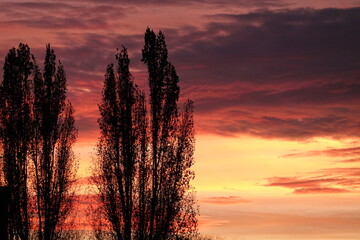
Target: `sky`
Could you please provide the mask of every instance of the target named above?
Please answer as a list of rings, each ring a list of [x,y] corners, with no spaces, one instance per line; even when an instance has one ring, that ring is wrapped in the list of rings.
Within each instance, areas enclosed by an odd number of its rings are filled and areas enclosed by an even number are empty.
[[[199,232],[227,240],[298,239],[324,240],[331,239],[360,239],[360,23],[360,0],[255,0],[251,1],[211,0],[136,0],[128,1],[118,0],[8,1],[0,0],[0,65],[2,66],[8,50],[22,42],[28,44],[39,63],[43,62],[46,44],[50,43],[65,69],[68,82],[68,98],[74,106],[79,135],[74,151],[79,161],[79,177],[84,179],[88,176],[99,133],[97,119],[106,66],[115,61],[116,48],[127,46],[131,60],[130,67],[136,83],[143,89],[148,89],[146,68],[140,60],[145,30],[148,26],[156,32],[160,30],[164,33],[169,53],[169,59],[174,65],[180,78],[181,102],[190,97],[195,103],[195,115],[196,145],[194,170],[197,178],[193,181],[200,207]]]

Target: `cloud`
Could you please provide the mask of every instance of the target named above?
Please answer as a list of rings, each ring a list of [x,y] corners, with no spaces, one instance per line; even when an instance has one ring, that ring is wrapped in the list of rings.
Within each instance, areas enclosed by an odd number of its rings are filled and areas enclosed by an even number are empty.
[[[318,186],[323,184],[326,183],[330,183],[339,181],[339,179],[328,179],[324,178],[316,179],[299,179],[295,177],[276,177],[268,179],[269,183],[265,186],[278,186],[291,188],[306,187]]]
[[[360,158],[349,158],[351,159],[338,160],[338,162],[347,163],[349,163],[360,162]]]
[[[233,204],[247,203],[251,202],[251,201],[241,198],[243,197],[237,196],[223,196],[219,197],[210,197],[202,199],[201,202],[211,204],[218,204],[222,205]]]
[[[212,10],[212,15],[199,11],[196,16],[199,21],[156,26],[165,33],[170,59],[177,69],[183,98],[192,98],[195,103],[196,127],[198,133],[209,133],[229,136],[250,135],[266,138],[276,138],[302,141],[317,137],[347,138],[360,136],[360,107],[357,103],[360,99],[359,65],[360,45],[360,8],[338,9],[278,9],[287,5],[282,1],[266,1],[238,1],[235,5],[253,4],[241,14],[224,14],[226,8],[219,7],[218,11]],[[146,68],[140,60],[143,41],[143,32],[129,31],[130,26],[140,26],[130,17],[139,12],[144,12],[145,6],[130,7],[126,4],[114,1],[99,3],[83,1],[57,3],[44,1],[37,4],[32,2],[3,4],[0,23],[15,29],[20,25],[37,33],[45,31],[54,42],[53,46],[58,57],[62,62],[68,77],[69,89],[69,97],[74,103],[75,109],[89,108],[90,103],[95,105],[99,103],[106,65],[113,62],[116,49],[123,44],[129,48],[131,60],[131,69],[135,77],[135,82],[147,89]],[[79,110],[81,125],[86,129],[97,129],[96,121],[97,107],[92,107],[92,113]],[[44,52],[43,47],[36,46],[32,49],[40,62]],[[223,4],[216,1],[199,3],[188,1],[194,4]],[[260,6],[272,6],[267,10],[255,10]],[[180,4],[176,1],[167,1],[171,4]],[[161,4],[158,0],[148,4]],[[234,3],[225,1],[224,5]],[[38,38],[45,39],[40,33]],[[162,4],[161,11],[166,8]]]
[[[350,177],[360,177],[360,168],[358,167],[347,167],[349,168],[343,167],[340,167],[336,168],[332,168],[324,169],[321,171],[327,174],[335,174],[339,176]],[[355,182],[358,183],[360,182]],[[351,182],[350,183],[351,185]]]
[[[192,57],[189,62],[205,63],[213,77],[205,80],[216,82],[220,80],[224,83],[235,80],[240,81],[260,83],[268,82],[274,83],[278,82],[282,83],[286,79],[292,82],[297,82],[301,83],[315,80],[320,77],[325,76],[337,75],[341,69],[342,73],[355,67],[357,58],[353,51],[358,52],[359,48],[356,43],[360,36],[352,26],[360,21],[358,16],[359,8],[345,10],[335,9],[315,10],[305,9],[274,11],[260,11],[252,13],[236,15],[224,15],[208,16],[213,19],[217,17],[218,22],[214,21],[208,25],[206,31],[199,31],[195,33],[189,33],[186,37],[186,41],[193,37],[194,41],[187,41],[187,46],[177,53],[178,57],[186,58],[190,51]]]
[[[346,148],[331,148],[323,150],[310,151],[304,152],[292,153],[283,155],[282,157],[289,158],[301,157],[322,156],[335,157],[339,157],[343,158],[344,157],[356,157],[360,156],[360,147],[350,147]],[[341,162],[355,162],[359,161],[359,158],[351,158],[353,159],[339,160]]]
[[[19,27],[19,26],[38,29],[45,29],[49,31],[70,30],[94,30],[92,31],[110,29],[110,19],[115,16],[115,12],[117,12],[116,16],[118,19],[123,17],[123,13],[127,12],[122,7],[103,4],[90,5],[85,3],[81,4],[72,2],[72,3],[61,2],[63,3],[49,1],[39,2],[12,2],[0,3],[0,7],[3,11],[0,11],[0,25],[9,25],[13,27]]]
[[[209,6],[207,5],[214,6],[212,5],[219,6],[226,6],[230,5],[240,7],[238,6],[245,7],[263,7],[261,8],[268,7],[280,7],[289,6],[284,1],[278,0],[255,0],[251,1],[243,0],[239,0],[235,2],[228,0],[219,1],[217,0],[181,0],[183,1],[175,0],[135,0],[130,2],[122,0],[103,0],[102,2],[114,4],[140,5],[144,5],[175,6],[181,6],[185,4],[188,5],[198,5]],[[77,2],[98,2],[95,0],[77,0]]]
[[[316,174],[318,176],[304,177],[300,177],[296,176],[292,177],[276,177],[268,178],[265,186],[272,187],[281,187],[288,188],[292,189],[294,194],[326,194],[349,193],[360,192],[360,168],[353,167],[355,168],[335,168],[323,169],[318,171],[314,173],[305,173],[302,175],[312,175]]]
[[[316,194],[321,193],[326,194],[347,193],[352,191],[350,191],[345,189],[333,188],[302,188],[298,189],[295,189],[294,192],[296,194]]]
[[[359,82],[358,57],[360,48],[357,42],[360,38],[359,29],[353,29],[360,20],[360,8],[352,9],[326,9],[322,10],[304,9],[273,11],[261,11],[247,14],[233,15],[217,15],[219,22],[210,23],[205,31],[192,33],[177,39],[187,43],[183,48],[178,48],[172,56],[177,66],[186,61],[188,66],[196,66],[201,63],[202,68],[194,69],[180,69],[180,74],[185,82],[185,91],[194,98],[199,113],[205,117],[199,118],[203,127],[200,131],[218,133],[226,135],[243,134],[250,134],[263,137],[293,139],[298,140],[311,138],[315,136],[340,137],[359,136],[359,108],[354,103],[360,100],[357,93],[360,88]],[[251,113],[250,117],[232,114],[234,110]],[[209,113],[220,115],[214,120]]]

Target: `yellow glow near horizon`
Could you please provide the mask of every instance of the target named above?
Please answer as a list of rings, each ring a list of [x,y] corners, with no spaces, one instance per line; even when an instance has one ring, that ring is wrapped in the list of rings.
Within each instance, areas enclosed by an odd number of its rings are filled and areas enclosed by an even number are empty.
[[[319,138],[304,142],[257,138],[248,136],[233,138],[211,135],[198,135],[197,138],[195,157],[196,162],[194,168],[196,174],[196,178],[193,183],[198,191],[223,191],[227,189],[236,189],[240,191],[253,192],[273,191],[278,192],[290,192],[287,189],[262,187],[266,182],[266,178],[278,176],[291,176],[318,170],[323,169],[325,162],[329,168],[329,157],[316,155],[309,157],[300,156],[290,157],[286,157],[283,155],[298,153],[302,153],[312,151],[324,150],[328,148],[339,148],[348,146],[349,142],[338,140]]]

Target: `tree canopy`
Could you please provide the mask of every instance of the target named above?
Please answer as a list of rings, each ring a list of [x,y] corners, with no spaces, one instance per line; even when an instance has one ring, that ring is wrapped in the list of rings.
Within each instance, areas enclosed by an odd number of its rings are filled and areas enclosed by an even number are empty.
[[[43,71],[42,72],[30,52],[30,48],[25,44],[20,44],[18,48],[11,48],[5,59],[3,80],[0,86],[1,95],[0,102],[0,143],[3,151],[2,168],[5,182],[10,189],[8,238],[26,240],[31,238],[32,229],[36,229],[37,239],[58,239],[61,235],[62,226],[73,208],[73,191],[71,187],[75,177],[76,163],[72,151],[72,147],[76,139],[77,132],[73,115],[74,111],[70,103],[66,101],[66,77],[64,69],[60,62],[56,67],[56,57],[52,48],[47,44]]]
[[[99,192],[100,207],[98,213],[103,215],[107,222],[112,238],[129,240],[134,239],[144,240],[167,239],[186,239],[196,234],[197,226],[195,200],[190,183],[194,176],[194,172],[190,169],[194,162],[193,156],[195,141],[194,137],[193,104],[189,99],[185,105],[183,110],[179,110],[178,103],[180,91],[178,84],[179,80],[174,67],[167,59],[167,50],[164,36],[161,32],[157,35],[148,28],[145,34],[145,43],[142,53],[142,61],[147,65],[150,90],[149,111],[145,99],[145,95],[134,82],[129,70],[130,61],[125,46],[116,56],[117,63],[115,71],[113,63],[107,66],[105,77],[102,102],[99,106],[101,116],[99,120],[101,135],[98,145],[98,154],[94,176],[94,181],[98,187]]]

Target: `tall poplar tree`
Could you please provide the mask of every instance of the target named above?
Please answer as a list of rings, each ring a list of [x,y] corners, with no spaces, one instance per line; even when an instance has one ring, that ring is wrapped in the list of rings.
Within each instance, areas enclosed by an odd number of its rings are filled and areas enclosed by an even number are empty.
[[[185,235],[189,236],[196,232],[197,223],[196,216],[196,209],[194,209],[194,199],[192,194],[187,191],[191,189],[190,180],[194,178],[194,172],[189,169],[194,163],[193,154],[195,141],[194,137],[193,112],[193,104],[191,100],[186,103],[184,113],[179,114],[178,103],[180,91],[178,84],[179,80],[175,68],[168,60],[168,53],[164,36],[161,32],[157,35],[151,30],[148,27],[145,34],[145,43],[142,53],[142,61],[147,64],[149,76],[151,115],[150,113],[151,165],[151,185],[150,220],[149,239],[166,239],[177,238]]]
[[[141,132],[145,129],[144,98],[143,94],[133,82],[132,77],[129,71],[129,60],[126,48],[124,48],[116,55],[117,63],[117,67],[115,72],[113,64],[109,64],[106,71],[102,102],[99,107],[101,115],[99,122],[101,133],[100,141],[98,145],[99,167],[98,177],[96,179],[105,216],[109,220],[116,239],[123,239],[128,240],[132,239],[132,231],[135,227],[134,220],[135,196],[136,182],[135,177],[138,166],[144,153],[140,151],[146,151],[145,133]]]
[[[5,59],[3,80],[1,86],[0,118],[2,127],[0,137],[3,153],[3,169],[5,182],[10,189],[9,224],[9,239],[20,239],[25,240],[29,239],[30,220],[28,179],[29,179],[28,166],[27,158],[30,150],[30,143],[32,136],[31,103],[31,80],[30,78],[33,71],[33,62],[29,47],[25,44],[19,44],[19,47],[10,49]]]
[[[66,77],[63,66],[59,63],[56,67],[56,57],[52,48],[47,44],[43,74],[35,65],[33,114],[34,122],[34,136],[32,139],[32,153],[31,157],[34,165],[34,186],[36,194],[36,202],[38,222],[38,238],[46,240],[57,239],[61,236],[62,225],[69,214],[73,207],[73,194],[71,186],[75,178],[75,161],[72,149],[73,144],[75,143],[77,132],[73,115],[73,109],[70,103],[66,101]]]

